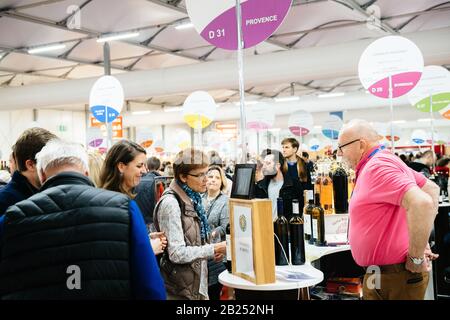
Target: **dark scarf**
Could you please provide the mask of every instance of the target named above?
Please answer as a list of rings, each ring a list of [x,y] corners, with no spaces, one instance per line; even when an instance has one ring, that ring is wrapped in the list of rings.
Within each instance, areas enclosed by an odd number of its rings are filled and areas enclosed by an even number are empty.
[[[194,191],[185,184],[180,184],[180,185],[183,190],[186,194],[192,201],[194,206],[194,208],[200,218],[201,226],[200,230],[201,232],[201,238],[203,242],[207,242],[206,241],[210,232],[209,226],[205,210],[202,202],[202,198],[200,194],[199,193]]]

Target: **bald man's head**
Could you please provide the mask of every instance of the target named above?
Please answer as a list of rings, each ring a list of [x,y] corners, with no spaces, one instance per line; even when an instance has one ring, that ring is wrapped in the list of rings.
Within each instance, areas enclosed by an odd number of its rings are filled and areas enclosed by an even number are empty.
[[[339,148],[338,149],[338,155],[343,157],[343,159],[350,167],[354,169],[366,152],[379,144],[380,137],[379,135],[370,123],[364,120],[356,119],[346,124],[341,130],[338,141]]]
[[[341,135],[345,135],[353,138],[354,139],[360,138],[370,143],[375,143],[377,144],[380,138],[379,134],[376,131],[373,127],[367,120],[356,119],[351,121],[343,127],[340,133]]]

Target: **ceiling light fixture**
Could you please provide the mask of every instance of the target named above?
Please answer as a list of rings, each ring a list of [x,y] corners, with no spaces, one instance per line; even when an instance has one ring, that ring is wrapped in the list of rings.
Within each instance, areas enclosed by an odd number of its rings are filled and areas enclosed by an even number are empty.
[[[100,36],[97,40],[98,43],[100,43],[118,40],[122,40],[132,38],[137,37],[141,34],[138,32],[132,32],[130,33],[112,34],[108,34]]]
[[[340,97],[345,95],[345,93],[343,92],[335,92],[337,93],[332,93],[322,94],[318,95],[318,98],[325,98]]]
[[[147,111],[136,111],[132,112],[132,115],[146,115],[151,113],[151,111],[149,110],[145,110]]]
[[[428,122],[432,120],[429,118],[422,118],[417,120],[419,122]]]
[[[247,106],[249,105],[253,105],[258,104],[258,101],[245,101],[245,105]],[[236,102],[234,103],[236,106],[240,106],[240,102]]]
[[[300,97],[298,96],[287,96],[289,97],[283,97],[273,99],[278,103],[281,102],[289,102],[296,101],[300,100]]]
[[[44,52],[54,51],[66,48],[66,45],[64,44],[60,44],[56,45],[52,45],[37,47],[28,49],[28,53],[31,54],[43,53]]]
[[[393,121],[394,124],[403,124],[407,122],[406,120],[396,120],[398,121]]]
[[[175,29],[180,30],[188,29],[194,27],[193,23],[189,22],[184,22],[186,23],[182,23],[176,26],[175,25]]]
[[[164,112],[168,112],[166,113],[173,112],[179,112],[183,110],[183,107],[165,107],[164,110]]]

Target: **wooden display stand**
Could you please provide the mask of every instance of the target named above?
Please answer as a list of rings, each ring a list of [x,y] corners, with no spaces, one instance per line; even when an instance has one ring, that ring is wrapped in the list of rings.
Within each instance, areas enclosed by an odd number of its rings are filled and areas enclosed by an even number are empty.
[[[230,213],[231,241],[232,267],[232,273],[235,275],[257,284],[265,284],[276,282],[275,272],[274,233],[272,217],[272,204],[270,200],[266,199],[257,199],[249,200],[235,199],[231,198],[229,201]]]

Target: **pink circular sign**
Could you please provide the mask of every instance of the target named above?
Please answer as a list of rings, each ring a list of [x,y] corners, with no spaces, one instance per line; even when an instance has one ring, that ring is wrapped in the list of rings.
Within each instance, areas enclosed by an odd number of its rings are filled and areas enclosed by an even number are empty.
[[[191,21],[200,35],[211,44],[222,49],[233,50],[238,50],[237,41],[238,37],[237,33],[236,4],[236,0],[223,0],[219,1],[203,0],[186,0],[186,7]],[[274,33],[282,23],[290,8],[292,0],[241,0],[242,26],[244,44],[244,48],[250,48],[264,41]]]

